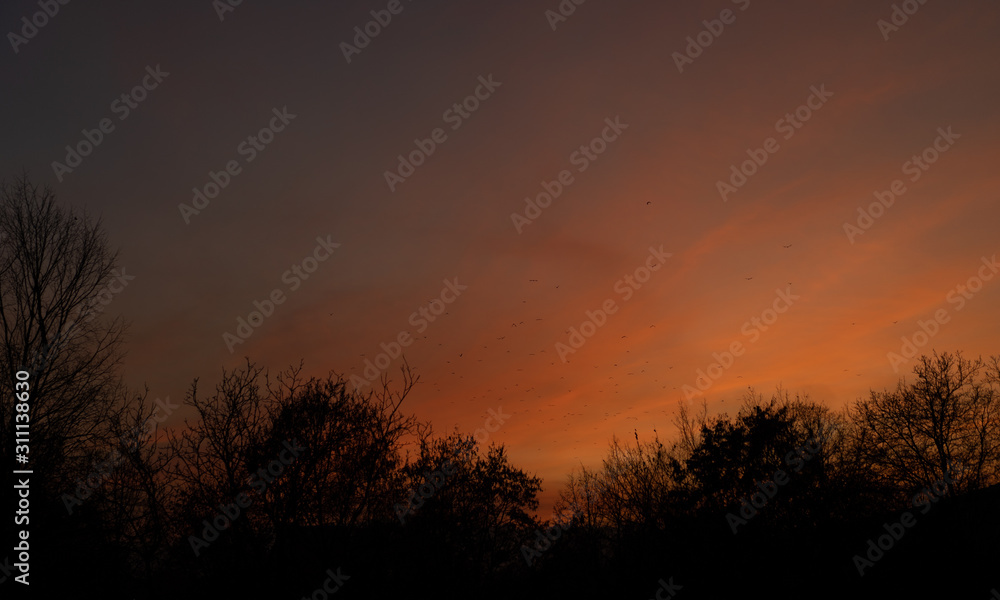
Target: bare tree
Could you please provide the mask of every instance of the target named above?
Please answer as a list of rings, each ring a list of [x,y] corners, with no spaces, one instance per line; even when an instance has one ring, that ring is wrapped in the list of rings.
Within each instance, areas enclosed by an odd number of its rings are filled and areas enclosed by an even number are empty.
[[[171,459],[170,471],[174,479],[184,492],[184,509],[195,513],[215,510],[220,503],[230,501],[239,493],[248,490],[247,481],[254,472],[249,460],[268,433],[267,396],[259,381],[263,368],[255,366],[248,360],[245,368],[224,371],[213,395],[206,397],[199,395],[197,378],[193,383],[184,404],[193,408],[198,418],[193,422],[185,421],[184,428],[172,435],[169,440]]]
[[[556,507],[559,512],[572,512],[580,524],[612,531],[618,540],[630,530],[663,526],[671,510],[670,498],[678,489],[678,481],[675,476],[678,452],[677,447],[669,448],[662,443],[654,429],[654,438],[646,443],[640,442],[636,431],[634,447],[623,443],[617,437],[613,438],[601,469],[594,470],[582,467],[579,474],[573,474],[561,492]]]
[[[682,401],[678,401],[678,412],[672,423],[677,427],[680,438],[674,448],[681,453],[679,458],[686,459],[695,451],[701,440],[700,432],[708,423],[708,414],[707,401],[703,398],[699,410],[692,415],[687,404]]]
[[[5,454],[12,448],[12,402],[15,373],[22,370],[30,372],[31,439],[30,458],[33,467],[45,469],[53,483],[56,475],[82,466],[89,454],[107,440],[107,425],[112,419],[120,386],[119,371],[124,323],[119,319],[98,318],[92,308],[99,293],[112,278],[118,254],[110,250],[99,223],[58,206],[51,191],[31,183],[24,174],[11,181],[0,182],[0,358],[0,444]]]
[[[850,414],[858,429],[857,436],[874,475],[905,490],[917,489],[947,478],[954,478],[953,493],[960,493],[990,485],[1000,480],[1000,388],[998,380],[998,358],[994,357],[991,363],[963,358],[960,353],[935,353],[932,357],[922,356],[914,369],[916,380],[908,386],[902,379],[893,391],[871,392],[870,398],[856,403]]]
[[[138,396],[127,394],[122,397],[119,416],[108,425],[116,444],[108,449],[107,470],[107,482],[90,502],[98,505],[105,536],[111,544],[121,552],[126,563],[147,582],[163,563],[164,555],[170,541],[171,525],[170,510],[174,503],[177,491],[168,478],[167,465],[171,455],[160,441],[160,430],[155,419],[156,407],[148,401],[148,389]]]
[[[305,382],[300,376],[301,367],[283,372],[269,388],[273,402],[270,406],[271,438],[263,447],[280,449],[284,441],[293,437],[310,450],[297,460],[296,466],[275,489],[283,491],[273,504],[275,522],[308,525],[333,525],[350,528],[392,519],[392,507],[402,490],[403,477],[400,471],[405,461],[401,451],[405,437],[421,435],[427,426],[402,410],[402,404],[418,380],[404,361],[400,386],[397,390],[387,375],[383,375],[380,387],[361,394],[349,390],[347,377],[331,374],[325,379],[312,378]]]
[[[361,395],[350,390],[345,376],[304,379],[301,364],[272,377],[248,359],[244,367],[226,371],[212,395],[199,393],[197,379],[184,402],[197,416],[169,437],[169,477],[175,528],[170,537],[181,548],[188,545],[198,557],[211,544],[214,558],[206,562],[198,561],[196,569],[251,572],[270,557],[293,555],[300,540],[325,526],[350,534],[374,523],[390,523],[394,518],[392,506],[403,493],[401,438],[423,431],[417,420],[400,409],[416,379],[404,364],[402,389],[396,389],[385,376],[382,388]],[[219,534],[212,533],[206,524],[239,499],[245,503],[228,525],[216,525]]]
[[[577,524],[592,528],[598,528],[609,526],[608,513],[605,509],[604,491],[607,485],[601,480],[601,473],[581,465],[579,473],[573,472],[569,474],[565,485],[558,493],[558,499],[554,507],[554,512],[564,519],[573,518]]]

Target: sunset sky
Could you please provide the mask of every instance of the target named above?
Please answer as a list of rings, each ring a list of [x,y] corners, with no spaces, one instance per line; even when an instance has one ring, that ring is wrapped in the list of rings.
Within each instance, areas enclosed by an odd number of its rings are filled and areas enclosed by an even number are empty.
[[[748,385],[768,395],[779,385],[836,408],[911,373],[914,360],[891,364],[908,338],[923,352],[961,350],[968,356],[1000,354],[998,234],[1000,4],[975,0],[902,2],[877,1],[586,1],[558,20],[559,1],[245,2],[220,14],[224,1],[68,3],[28,38],[23,19],[40,11],[36,1],[11,0],[0,7],[7,46],[0,51],[3,177],[25,170],[69,205],[99,216],[128,276],[135,276],[105,309],[131,321],[124,375],[131,386],[149,385],[152,398],[182,399],[195,376],[206,391],[247,356],[275,371],[304,360],[308,373],[358,375],[402,334],[406,359],[421,377],[407,407],[441,434],[483,428],[490,409],[511,415],[489,439],[506,445],[513,463],[544,479],[543,510],[574,467],[599,465],[612,436],[671,439],[677,404],[735,341],[743,350],[702,393],[712,413],[735,412]],[[283,301],[231,352],[224,337],[275,291]],[[571,333],[606,304],[614,309],[581,345],[571,347]],[[348,49],[368,21],[392,17],[363,48]],[[212,192],[212,174],[227,185],[194,215],[194,189]],[[870,220],[860,214],[895,184],[900,193]],[[77,164],[67,153],[87,137],[101,141]],[[398,158],[434,146],[411,174]],[[544,209],[525,208],[547,188],[562,190]],[[179,410],[166,424],[179,427],[190,414]],[[445,309],[430,322],[419,311]],[[401,358],[387,368],[397,380]]]

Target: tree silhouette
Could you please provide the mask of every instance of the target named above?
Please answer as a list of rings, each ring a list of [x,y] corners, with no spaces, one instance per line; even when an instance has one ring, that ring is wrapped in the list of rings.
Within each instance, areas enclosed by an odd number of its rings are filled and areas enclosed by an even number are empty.
[[[104,286],[112,280],[118,254],[110,250],[99,223],[58,206],[51,191],[30,182],[26,174],[0,184],[0,305],[0,396],[0,450],[6,458],[13,447],[12,428],[15,373],[23,369],[30,373],[31,392],[31,464],[47,474],[56,496],[77,472],[84,471],[94,449],[109,442],[107,424],[114,420],[120,385],[119,371],[124,323],[119,319],[98,318],[94,306]]]
[[[231,499],[238,493],[247,489],[247,480],[254,473],[251,456],[266,435],[267,427],[266,394],[258,380],[263,370],[248,361],[244,368],[224,371],[213,395],[206,397],[199,396],[197,378],[193,383],[184,404],[193,408],[198,418],[192,422],[185,420],[185,427],[170,438],[172,453],[171,471],[185,491],[183,501],[188,510],[212,511],[220,503]]]
[[[159,442],[160,431],[156,418],[156,406],[148,400],[148,389],[142,395],[124,398],[119,418],[108,423],[111,438],[118,441],[104,459],[109,466],[108,480],[89,501],[98,510],[102,522],[105,541],[119,553],[122,564],[134,566],[135,574],[149,591],[153,577],[165,566],[166,552],[172,539],[172,521],[175,516],[171,511],[176,501],[177,489],[171,483],[167,470],[170,454],[164,444]]]
[[[537,493],[541,490],[541,480],[511,465],[503,446],[492,445],[481,453],[474,438],[454,432],[445,438],[422,440],[420,455],[405,468],[409,490],[396,509],[406,527],[419,537],[432,536],[440,545],[434,555],[435,568],[489,579],[520,565],[521,557],[518,549],[539,525],[528,513],[538,507]],[[405,512],[411,505],[413,499],[413,512]]]
[[[419,437],[425,426],[413,416],[402,412],[401,405],[418,380],[404,362],[400,390],[394,390],[388,377],[383,377],[381,387],[362,394],[351,390],[345,377],[332,375],[322,380],[314,378],[304,381],[300,378],[301,366],[281,374],[271,389],[269,438],[258,453],[258,460],[265,463],[288,440],[295,438],[309,451],[297,460],[295,468],[280,483],[281,496],[274,500],[275,519],[286,524],[355,528],[374,522],[388,521],[391,517],[392,506],[402,489],[403,444],[406,439]]]
[[[954,479],[953,493],[961,493],[997,483],[1000,479],[1000,358],[994,357],[989,361],[964,359],[960,353],[934,353],[932,357],[922,356],[914,368],[915,380],[910,385],[901,380],[894,391],[872,391],[869,399],[856,401],[850,416],[858,428],[858,444],[870,466],[873,475],[888,485],[900,487],[904,493],[931,484],[948,476]]]
[[[898,521],[914,491],[946,477],[954,480],[933,516],[923,517],[877,574],[893,573],[890,561],[942,547],[960,527],[966,539],[996,539],[1000,526],[992,512],[1000,479],[1000,358],[967,360],[958,353],[920,357],[913,382],[876,393],[839,413],[779,388],[768,400],[750,389],[737,415],[708,415],[706,403],[695,413],[682,403],[676,418],[677,438],[664,444],[654,428],[652,440],[626,443],[614,437],[600,466],[571,473],[554,508],[558,519],[541,521],[534,514],[543,482],[512,463],[504,445],[484,446],[460,432],[433,438],[430,426],[402,408],[418,380],[404,360],[400,378],[359,394],[342,374],[306,378],[302,363],[272,377],[253,361],[225,371],[212,393],[204,394],[195,379],[184,402],[192,414],[183,427],[161,436],[147,392],[132,394],[119,381],[122,320],[97,317],[93,302],[112,276],[115,262],[98,226],[55,206],[52,194],[22,177],[0,186],[0,331],[1,339],[0,457],[11,459],[15,372],[28,369],[32,383],[32,466],[47,474],[37,488],[39,535],[68,565],[67,585],[101,586],[105,568],[118,575],[103,591],[117,597],[288,596],[313,593],[318,575],[342,564],[352,578],[343,597],[443,597],[475,591],[479,597],[644,597],[674,571],[684,583],[684,597],[726,597],[739,590],[718,577],[720,564],[738,585],[778,563],[793,576],[786,597],[799,597],[820,579],[839,597],[859,597],[855,574],[842,568],[881,524]],[[996,554],[965,552],[948,564],[995,565]],[[873,590],[898,589],[899,579],[888,575]],[[413,583],[431,581],[427,595],[414,594]],[[918,564],[933,566],[950,548]],[[753,515],[741,511],[756,493]],[[740,514],[739,536],[730,515]]]

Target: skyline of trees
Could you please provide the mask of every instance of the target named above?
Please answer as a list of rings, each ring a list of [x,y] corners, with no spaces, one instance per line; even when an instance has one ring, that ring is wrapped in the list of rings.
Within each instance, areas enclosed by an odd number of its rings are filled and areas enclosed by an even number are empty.
[[[113,279],[117,259],[96,223],[60,208],[50,193],[21,177],[0,186],[0,227],[6,235],[0,243],[0,333],[3,337],[0,419],[1,454],[12,465],[15,372],[32,371],[32,466],[42,474],[33,487],[32,530],[40,549],[32,559],[60,572],[40,567],[35,580],[43,587],[94,586],[113,598],[310,593],[324,569],[344,567],[343,597],[379,597],[412,592],[412,581],[446,581],[426,597],[449,597],[475,589],[482,597],[550,597],[571,591],[586,598],[614,592],[648,598],[650,575],[679,577],[686,597],[711,597],[723,589],[707,566],[710,557],[749,577],[790,544],[826,544],[789,561],[815,577],[833,577],[832,589],[858,591],[840,565],[881,519],[913,507],[906,501],[941,479],[952,481],[939,496],[941,518],[988,518],[981,508],[967,508],[1000,483],[1000,356],[970,359],[949,351],[920,357],[912,377],[836,411],[780,388],[768,398],[750,389],[735,416],[679,405],[672,440],[613,440],[601,465],[572,470],[560,487],[553,520],[536,517],[543,480],[511,462],[504,444],[483,445],[458,430],[439,435],[403,405],[419,379],[404,361],[398,380],[385,375],[371,388],[358,392],[343,374],[305,377],[302,363],[274,374],[252,361],[227,371],[208,393],[194,379],[182,404],[191,412],[183,427],[162,430],[148,391],[129,390],[122,382],[123,321],[109,315],[92,315],[93,297]],[[911,537],[934,539],[931,524]],[[590,584],[574,574],[583,567],[594,580]],[[17,501],[8,485],[2,494],[9,505]]]

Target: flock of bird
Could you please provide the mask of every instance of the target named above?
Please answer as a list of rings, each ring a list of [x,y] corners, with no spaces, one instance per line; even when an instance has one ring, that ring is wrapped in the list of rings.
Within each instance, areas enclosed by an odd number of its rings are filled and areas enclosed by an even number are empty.
[[[429,383],[434,393],[460,396],[467,392],[469,400],[494,405],[516,402],[520,408],[519,412],[532,412],[537,415],[542,423],[562,423],[561,432],[579,431],[578,422],[589,415],[594,416],[599,409],[591,407],[590,403],[582,403],[581,412],[568,411],[560,417],[548,416],[556,406],[556,402],[549,402],[542,406],[523,406],[532,401],[562,396],[565,400],[574,396],[574,388],[565,385],[566,375],[561,375],[556,379],[542,375],[546,381],[524,389],[516,379],[511,385],[503,386],[497,390],[489,388],[477,394],[468,389],[470,384],[456,385],[451,389],[442,389],[443,379]],[[544,346],[526,354],[531,360],[522,362],[523,366],[542,364],[534,361],[545,360],[552,369],[560,369],[554,352],[548,352],[557,341],[564,342],[568,329],[559,331],[540,325],[533,328],[528,325],[546,321],[546,317],[537,317],[512,320],[508,330],[517,329],[517,335],[512,337],[510,333],[490,336],[494,342],[480,344],[482,352],[475,352],[482,355],[474,360],[478,363],[482,363],[486,360],[495,363],[503,356],[511,353],[511,348],[528,344],[544,343]],[[620,377],[650,378],[661,389],[666,390],[669,384],[651,376],[653,369],[648,360],[641,364],[630,363],[630,368],[623,376],[619,370],[619,363],[614,363],[604,369],[612,369],[603,384],[595,381],[593,385],[597,393],[619,395],[622,387]],[[615,411],[604,411],[602,420],[613,425],[613,421],[618,419],[634,421],[639,421],[639,416],[626,408]],[[444,363],[453,367],[464,359],[468,350],[464,350],[452,359],[447,359]],[[618,348],[622,357],[630,361],[631,350],[626,346]],[[590,443],[598,446],[603,442],[592,439],[576,439],[576,443]],[[434,337],[445,336],[446,326],[433,331]],[[449,373],[461,380],[465,378],[455,370],[447,369]],[[527,284],[534,285],[541,283],[540,279],[528,279]],[[562,283],[552,282],[553,289],[559,289]],[[598,370],[602,368],[600,364],[593,364],[591,369]],[[628,340],[628,335],[623,334],[617,340]],[[665,364],[666,371],[673,370],[674,366]],[[523,367],[517,367],[514,373],[524,372]],[[429,335],[415,337],[427,341]],[[781,247],[788,250],[793,244],[786,244]],[[745,276],[746,281],[754,280],[754,276]],[[734,379],[744,379],[743,375],[734,375]],[[455,405],[457,401],[452,398],[448,405]],[[641,415],[649,415],[652,411],[644,410]],[[528,300],[521,298],[521,304],[528,304]],[[656,323],[648,325],[650,329],[656,328]],[[594,426],[592,431],[598,431],[601,426]],[[568,321],[580,321],[575,316]],[[437,347],[444,347],[444,343],[438,343]],[[679,384],[671,389],[679,390]],[[582,395],[586,392],[580,391],[576,395]],[[503,351],[500,357],[494,354]],[[575,311],[571,311],[567,314],[575,315]],[[536,450],[542,451],[540,445]],[[550,318],[551,321],[560,321]],[[647,375],[648,368],[651,372]]]

